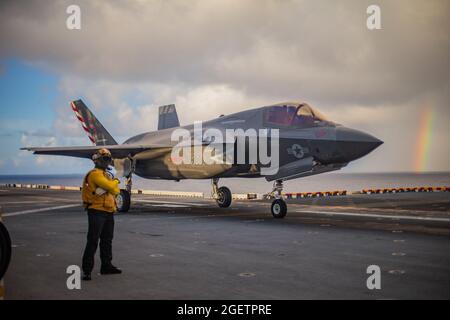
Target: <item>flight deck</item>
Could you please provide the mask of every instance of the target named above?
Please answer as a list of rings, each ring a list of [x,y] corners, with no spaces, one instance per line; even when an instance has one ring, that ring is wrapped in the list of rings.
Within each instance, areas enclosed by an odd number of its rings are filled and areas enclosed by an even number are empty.
[[[0,192],[0,204],[3,214],[3,220],[9,231],[12,241],[13,252],[10,266],[5,278],[5,299],[450,299],[450,193],[444,192],[385,194],[354,194],[342,196],[287,199],[288,213],[284,219],[274,219],[269,212],[271,200],[234,200],[230,208],[218,208],[213,199],[153,196],[134,194],[130,212],[116,215],[116,226],[113,244],[113,263],[123,269],[123,275],[100,276],[99,271],[100,264],[97,256],[92,282],[82,282],[81,290],[68,290],[66,268],[71,265],[80,265],[87,232],[87,216],[80,205],[80,191],[45,190],[1,187]],[[378,265],[381,270],[381,289],[369,290],[366,285],[369,265]]]

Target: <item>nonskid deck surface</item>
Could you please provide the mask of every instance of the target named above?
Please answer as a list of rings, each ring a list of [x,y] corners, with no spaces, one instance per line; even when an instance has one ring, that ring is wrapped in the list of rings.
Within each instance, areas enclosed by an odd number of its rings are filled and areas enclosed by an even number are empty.
[[[87,219],[80,205],[80,192],[0,188],[0,206],[13,243],[13,256],[6,278],[6,299],[138,299],[250,299],[355,298],[384,299],[413,298],[450,298],[450,193],[422,193],[355,195],[325,198],[288,199],[288,214],[285,219],[273,219],[270,214],[270,201],[233,201],[231,208],[219,209],[213,200],[192,198],[169,198],[135,195],[130,213],[116,215],[116,227],[113,245],[114,263],[124,269],[123,275],[98,276],[99,263],[97,259],[92,282],[82,282],[82,290],[68,290],[66,268],[70,265],[80,265],[86,237]],[[381,290],[369,290],[366,286],[368,265],[378,265],[381,269]]]

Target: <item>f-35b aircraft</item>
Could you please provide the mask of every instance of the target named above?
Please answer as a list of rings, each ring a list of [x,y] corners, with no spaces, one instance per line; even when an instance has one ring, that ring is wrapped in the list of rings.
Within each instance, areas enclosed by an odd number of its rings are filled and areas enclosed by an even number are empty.
[[[99,149],[105,147],[111,151],[117,174],[126,178],[126,186],[117,198],[119,211],[125,212],[129,210],[133,174],[150,179],[180,180],[185,179],[212,179],[212,194],[219,207],[229,207],[232,200],[232,193],[226,186],[218,187],[219,178],[231,177],[248,178],[265,177],[267,181],[273,181],[274,185],[271,193],[275,199],[272,203],[271,211],[274,218],[283,218],[287,212],[287,206],[282,197],[283,181],[341,169],[350,162],[366,155],[384,142],[368,134],[342,126],[326,119],[323,115],[306,103],[288,102],[257,108],[219,117],[213,120],[180,127],[175,105],[159,106],[159,122],[157,131],[144,133],[130,138],[120,145],[116,141],[81,100],[70,102],[72,108],[94,146],[56,147],[28,147],[22,149],[41,154],[89,158]],[[206,152],[212,145],[222,147]],[[227,139],[217,139],[220,134]],[[267,159],[273,160],[269,165]]]

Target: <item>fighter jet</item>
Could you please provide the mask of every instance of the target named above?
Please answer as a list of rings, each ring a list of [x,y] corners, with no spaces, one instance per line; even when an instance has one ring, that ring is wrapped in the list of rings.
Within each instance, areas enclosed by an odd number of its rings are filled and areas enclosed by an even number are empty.
[[[130,209],[132,180],[133,174],[149,179],[179,180],[184,179],[212,179],[212,196],[220,207],[230,207],[232,200],[232,193],[226,186],[218,187],[219,179],[232,177],[247,178],[265,177],[266,181],[273,182],[273,189],[269,194],[275,199],[271,206],[271,212],[274,218],[284,218],[287,213],[287,206],[282,194],[284,181],[341,169],[349,163],[366,155],[384,142],[367,133],[349,128],[329,120],[318,111],[305,102],[286,102],[243,111],[219,117],[202,123],[180,126],[175,105],[167,105],[159,107],[158,130],[133,136],[120,145],[116,141],[81,100],[70,102],[71,107],[94,146],[54,147],[27,147],[22,149],[41,154],[86,158],[90,159],[97,149],[107,148],[111,151],[117,175],[126,178],[126,186],[117,198],[118,210],[124,213]]]

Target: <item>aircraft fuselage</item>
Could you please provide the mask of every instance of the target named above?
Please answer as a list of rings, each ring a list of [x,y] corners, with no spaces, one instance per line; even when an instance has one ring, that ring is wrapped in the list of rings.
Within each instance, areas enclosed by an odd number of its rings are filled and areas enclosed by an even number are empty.
[[[279,133],[279,173],[286,177],[274,175],[266,176],[266,180],[272,180],[289,177],[293,178],[340,169],[349,162],[360,158],[379,146],[382,142],[371,135],[324,120],[318,120],[293,123],[293,117],[288,111],[296,104],[277,105],[249,110],[221,117],[202,123],[202,131],[212,128],[221,131],[224,137],[227,130],[243,129],[244,131],[263,128],[269,130],[277,129]],[[177,180],[184,179],[199,179],[229,177],[260,177],[262,164],[259,159],[250,163],[247,155],[245,163],[237,163],[236,158],[232,162],[223,164],[189,163],[178,164],[173,161],[172,153],[168,152],[156,156],[151,150],[134,155],[134,173],[144,178]],[[175,146],[178,141],[172,141],[173,131],[182,128],[194,134],[194,125],[189,125],[146,133],[128,139],[124,144],[160,145]],[[245,153],[249,152],[255,147],[247,136],[245,146]],[[286,122],[282,117],[287,117],[290,122]]]

